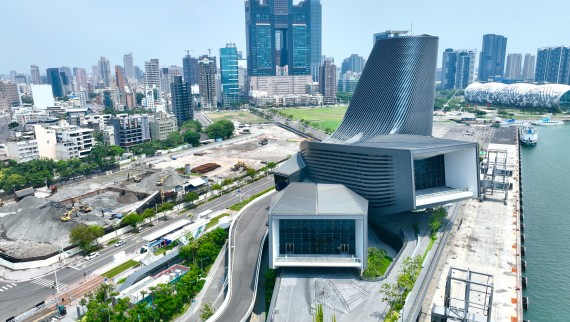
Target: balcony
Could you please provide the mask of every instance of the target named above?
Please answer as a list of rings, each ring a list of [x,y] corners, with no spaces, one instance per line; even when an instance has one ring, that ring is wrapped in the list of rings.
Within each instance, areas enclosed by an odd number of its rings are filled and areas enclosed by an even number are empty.
[[[441,187],[432,188],[419,190],[415,190],[416,198],[416,207],[424,207],[432,205],[442,204],[472,198],[474,197],[474,193],[466,188]]]
[[[285,255],[281,254],[274,258],[274,262],[275,266],[284,267],[358,267],[356,268],[362,267],[362,259],[351,255],[340,255],[336,254],[332,255],[325,255],[311,254],[307,255],[293,254]]]

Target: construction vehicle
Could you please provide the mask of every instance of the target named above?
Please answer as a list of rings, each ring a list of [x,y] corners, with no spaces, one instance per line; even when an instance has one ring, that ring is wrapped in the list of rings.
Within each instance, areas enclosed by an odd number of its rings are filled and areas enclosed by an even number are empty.
[[[268,140],[267,138],[263,138],[259,140],[258,143],[259,145],[263,146],[268,144]]]
[[[141,180],[141,177],[137,176],[133,176],[133,182],[137,183],[141,182],[142,178]]]
[[[50,188],[51,193],[53,194],[57,192],[58,190],[56,185],[51,185]]]
[[[61,217],[60,218],[61,221],[66,222],[71,221],[73,212],[75,211],[75,208],[72,208],[72,209],[68,211]]]
[[[244,162],[238,161],[231,169],[231,171],[238,171],[247,170],[248,168],[248,167]]]
[[[87,213],[92,211],[92,208],[89,206],[85,204],[83,204],[80,200],[79,205],[80,203],[79,210],[80,212]]]
[[[165,181],[170,177],[170,174],[167,175],[163,177],[158,181],[157,181],[156,185],[159,186],[163,186]]]

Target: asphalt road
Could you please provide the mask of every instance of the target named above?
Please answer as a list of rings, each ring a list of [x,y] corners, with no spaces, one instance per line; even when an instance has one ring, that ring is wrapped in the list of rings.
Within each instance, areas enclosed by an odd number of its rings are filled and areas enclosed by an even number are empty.
[[[141,246],[147,243],[142,237],[174,222],[177,219],[170,219],[150,228],[146,228],[138,234],[131,234],[125,237],[126,245],[118,248],[108,247],[99,251],[100,256],[87,262],[80,255],[66,259],[66,265],[62,267],[62,263],[56,264],[57,272],[57,281],[65,286],[76,284],[84,278],[84,273],[89,274],[96,269],[112,262],[114,255],[122,251],[127,253],[138,252]],[[12,316],[16,316],[30,309],[54,293],[50,286],[54,283],[54,271],[40,278],[24,282],[5,282],[0,280],[0,322]],[[198,214],[207,210],[215,211],[224,209],[238,202],[241,197],[234,191],[201,205],[191,210],[191,214]],[[273,179],[271,175],[241,188],[242,198],[246,198],[268,188],[273,186]],[[182,214],[180,218],[186,218],[188,212]],[[263,220],[263,228],[265,229],[265,220]],[[258,246],[255,251],[257,255]]]
[[[229,285],[231,289],[231,296],[228,304],[216,321],[223,322],[233,322],[240,321],[246,314],[253,300],[253,295],[254,286],[256,282],[255,277],[257,259],[262,238],[267,230],[266,224],[269,205],[273,194],[265,197],[254,204],[244,211],[233,226],[230,248],[231,263],[232,269],[231,281]]]

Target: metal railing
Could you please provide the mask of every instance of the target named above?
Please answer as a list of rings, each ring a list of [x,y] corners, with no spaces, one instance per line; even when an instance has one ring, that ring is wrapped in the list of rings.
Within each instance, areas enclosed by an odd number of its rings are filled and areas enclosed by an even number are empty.
[[[279,256],[275,258],[275,262],[293,262],[306,263],[310,262],[319,263],[361,263],[363,259],[356,257],[344,257],[322,256],[302,256],[297,255],[293,256]]]

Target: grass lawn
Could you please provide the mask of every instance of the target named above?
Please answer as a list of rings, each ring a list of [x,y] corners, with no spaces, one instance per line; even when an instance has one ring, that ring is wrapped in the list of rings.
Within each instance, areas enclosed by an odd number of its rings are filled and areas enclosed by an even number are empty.
[[[213,218],[207,223],[205,228],[206,230],[218,224],[220,218],[231,215],[227,213],[223,213]]]
[[[392,257],[387,256],[385,251],[374,247],[369,247],[368,252],[368,268],[362,273],[366,277],[382,277],[390,265],[393,261]]]
[[[267,123],[268,121],[261,117],[247,111],[220,111],[222,112],[217,112],[205,113],[213,122],[224,119],[232,121],[237,121],[243,124],[252,124]]]
[[[101,275],[108,278],[112,278],[132,267],[139,265],[139,262],[132,260],[130,260],[110,270],[103,274]]]
[[[314,127],[324,130],[328,129],[332,131],[336,130],[342,121],[347,109],[347,106],[337,106],[335,107],[326,107],[295,109],[283,109],[279,111],[287,116],[292,115],[292,119],[300,120],[302,119],[307,121]]]

